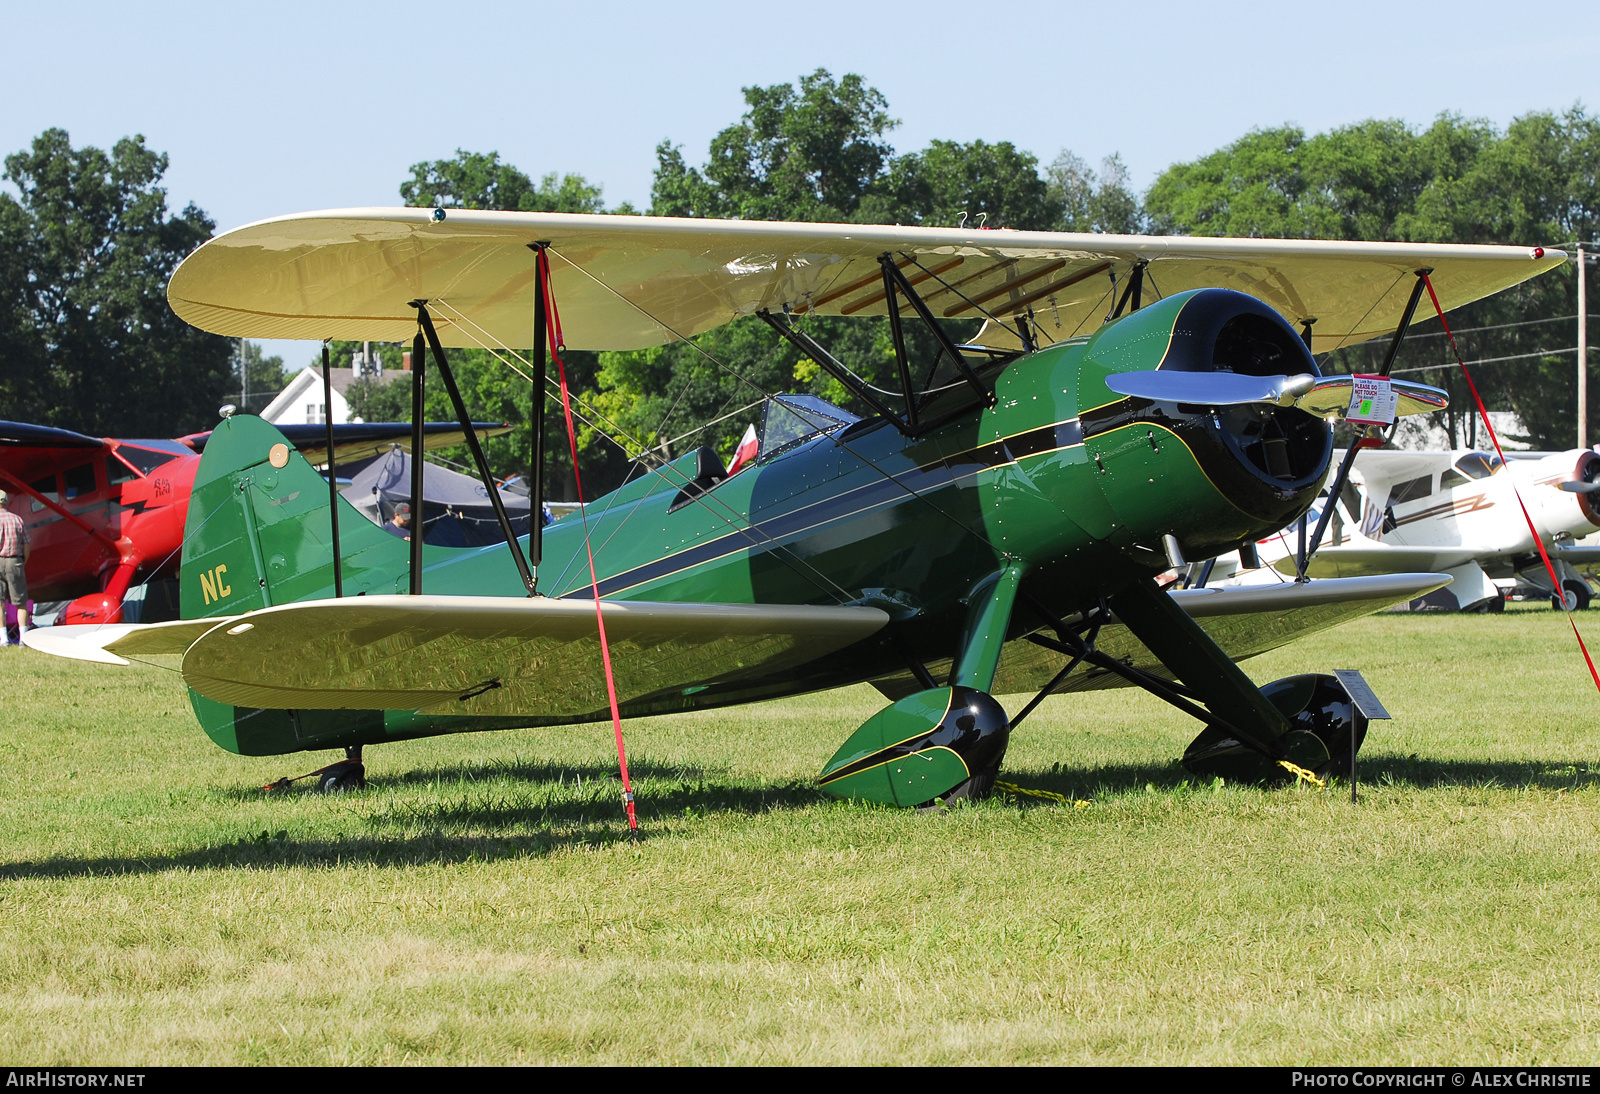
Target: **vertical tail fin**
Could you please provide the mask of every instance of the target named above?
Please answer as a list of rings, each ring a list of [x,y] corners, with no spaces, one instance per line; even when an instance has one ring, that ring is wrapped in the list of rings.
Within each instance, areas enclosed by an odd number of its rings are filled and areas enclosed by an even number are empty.
[[[234,615],[266,606],[333,596],[332,528],[326,480],[299,455],[276,428],[256,416],[235,416],[220,423],[209,438],[197,473],[187,517],[181,572],[181,613],[184,618]],[[340,528],[345,555],[345,594],[401,591],[407,570],[406,544],[376,527],[341,499]]]

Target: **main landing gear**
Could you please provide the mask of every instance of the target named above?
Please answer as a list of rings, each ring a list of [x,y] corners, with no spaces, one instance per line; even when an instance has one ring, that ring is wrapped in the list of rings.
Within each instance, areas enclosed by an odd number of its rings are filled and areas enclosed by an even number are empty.
[[[261,788],[266,792],[285,792],[296,782],[302,779],[316,778],[318,792],[328,794],[365,789],[366,783],[361,744],[345,748],[346,758],[300,776],[284,777]]]
[[[1184,753],[1181,763],[1194,774],[1265,785],[1283,785],[1300,778],[1350,777],[1369,717],[1388,717],[1357,673],[1295,675],[1258,688],[1173,599],[1147,579],[1123,590],[1074,625],[1065,624],[1037,602],[1019,593],[1020,570],[1013,568],[992,577],[973,592],[971,613],[949,686],[940,688],[920,670],[926,689],[899,700],[864,723],[825,766],[818,783],[829,794],[909,807],[986,796],[992,789],[1013,729],[1082,663],[1120,676],[1206,724]],[[1012,719],[987,691],[992,684],[1013,606],[1031,613],[1051,631],[1028,635],[1028,640],[1066,656],[1066,666]],[[1095,649],[1096,638],[1113,613],[1176,679],[1156,676]]]

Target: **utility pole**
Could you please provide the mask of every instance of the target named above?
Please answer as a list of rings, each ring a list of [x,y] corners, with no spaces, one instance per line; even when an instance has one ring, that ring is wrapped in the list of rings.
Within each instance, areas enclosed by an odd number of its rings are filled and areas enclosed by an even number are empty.
[[[248,388],[248,367],[246,355],[246,343],[244,338],[239,338],[239,352],[241,387],[241,393],[239,405],[241,412],[249,413],[248,404],[249,393]]]
[[[1578,356],[1577,389],[1577,448],[1589,448],[1587,436],[1587,375],[1588,359],[1586,281],[1586,271],[1589,255],[1582,241],[1577,243],[1578,280],[1577,285],[1577,314],[1578,318],[1577,347]]]

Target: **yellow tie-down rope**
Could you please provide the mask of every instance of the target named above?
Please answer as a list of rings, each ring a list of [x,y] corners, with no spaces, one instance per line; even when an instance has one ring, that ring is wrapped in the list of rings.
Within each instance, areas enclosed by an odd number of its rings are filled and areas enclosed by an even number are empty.
[[[1007,792],[1014,795],[1031,797],[1053,801],[1062,804],[1069,804],[1078,809],[1086,808],[1092,804],[1089,800],[1077,799],[1071,799],[1058,793],[1042,790],[1027,789],[1008,782],[996,781],[993,785],[995,789]]]
[[[1318,777],[1311,771],[1286,760],[1279,760],[1279,765],[1302,781],[1310,784],[1320,789],[1325,789],[1327,784],[1324,780]]]
[[[1088,799],[1072,799],[1054,792],[1024,788],[1013,783],[997,781],[993,784],[994,789],[1017,795],[1053,801],[1062,804],[1070,804],[1075,808],[1082,809],[1092,805]],[[1314,772],[1285,759],[1278,763],[1299,780],[1321,789],[1325,789],[1327,785],[1326,781],[1316,776]]]

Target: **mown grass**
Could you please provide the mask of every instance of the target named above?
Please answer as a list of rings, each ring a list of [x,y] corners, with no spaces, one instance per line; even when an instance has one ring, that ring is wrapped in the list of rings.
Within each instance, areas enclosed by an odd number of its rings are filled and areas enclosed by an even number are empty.
[[[1157,702],[1123,691],[1048,701],[1016,735],[1006,777],[1093,803],[1084,809],[1002,799],[933,816],[830,801],[808,780],[849,731],[882,703],[867,689],[626,726],[646,839],[625,838],[609,726],[472,735],[369,750],[370,790],[342,797],[262,795],[254,788],[332,756],[239,759],[214,748],[194,725],[177,679],[157,669],[105,670],[8,650],[1,720],[10,747],[0,791],[0,1059],[26,1064],[659,1062],[952,1063],[1590,1063],[1600,1056],[1600,789],[1595,693],[1560,615],[1527,609],[1497,617],[1377,616],[1248,664],[1258,681],[1311,669],[1359,666],[1397,717],[1368,736],[1360,806],[1343,789],[1270,791],[1193,782],[1174,763],[1195,727]]]

